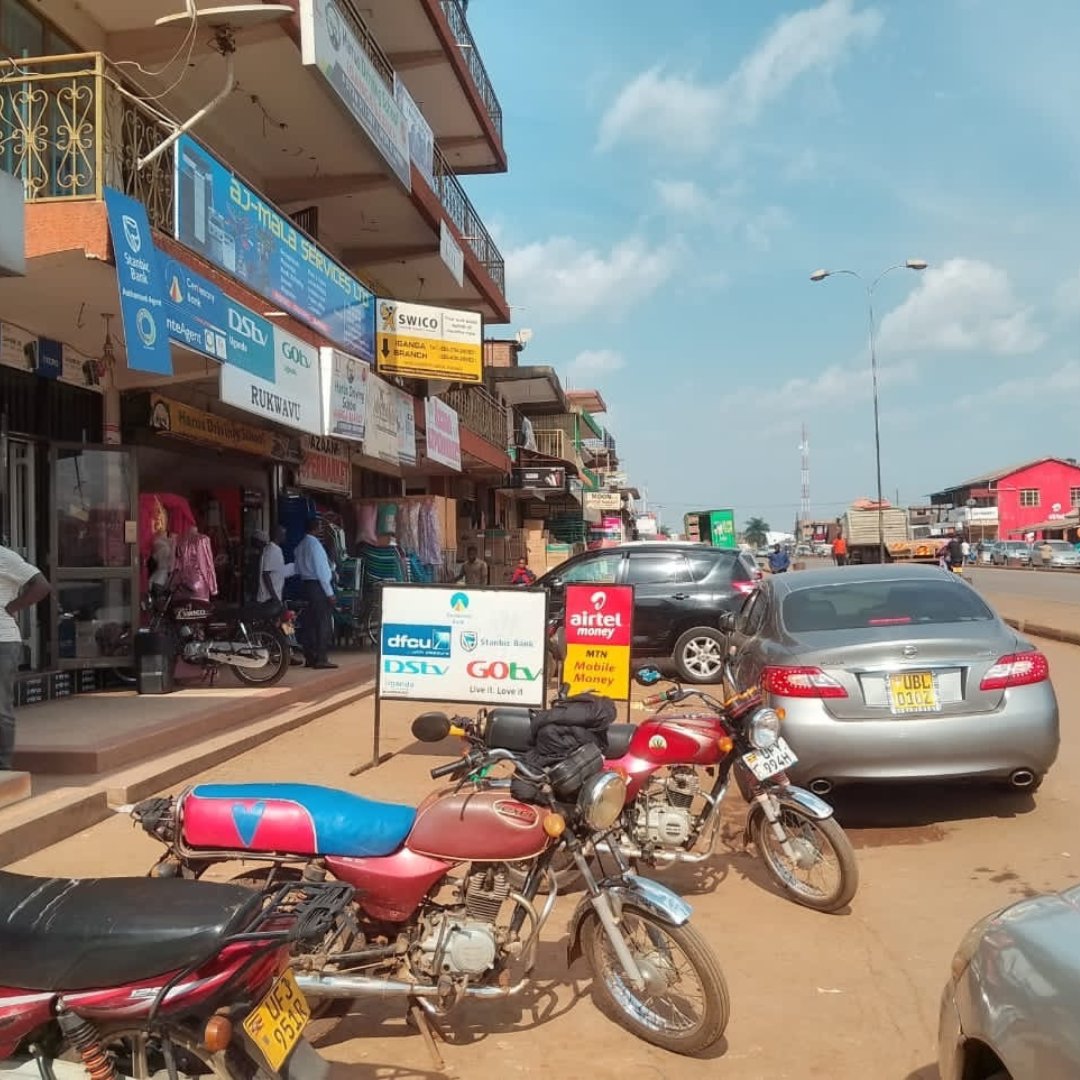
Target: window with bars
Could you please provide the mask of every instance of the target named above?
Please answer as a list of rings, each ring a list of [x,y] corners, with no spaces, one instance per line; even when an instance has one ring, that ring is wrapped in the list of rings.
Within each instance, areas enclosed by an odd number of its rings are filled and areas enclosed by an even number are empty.
[[[1080,487],[1070,487],[1070,506],[1075,508],[1080,506]]]
[[[1020,489],[1020,506],[1030,508],[1040,506],[1040,489]]]

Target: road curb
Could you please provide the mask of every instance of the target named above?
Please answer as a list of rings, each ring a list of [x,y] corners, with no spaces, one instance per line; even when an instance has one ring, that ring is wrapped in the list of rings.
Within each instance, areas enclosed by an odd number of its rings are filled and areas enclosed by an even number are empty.
[[[1002,616],[1003,620],[1009,625],[1021,632],[1066,644],[1080,646],[1080,632],[1070,631],[1023,619]]]

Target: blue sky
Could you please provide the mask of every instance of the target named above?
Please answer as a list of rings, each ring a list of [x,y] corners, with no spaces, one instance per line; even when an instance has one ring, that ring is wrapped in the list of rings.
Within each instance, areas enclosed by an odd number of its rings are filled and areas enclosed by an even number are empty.
[[[928,271],[891,273],[876,289],[885,491],[907,503],[968,475],[1042,454],[1080,456],[1076,415],[1080,400],[1080,68],[1075,62],[1080,7],[1070,0],[1044,0],[1036,8],[993,0],[828,0],[803,4],[701,0],[551,0],[529,4],[471,0],[469,19],[504,109],[510,175],[468,179],[469,191],[505,254],[514,325],[534,331],[523,361],[553,364],[571,386],[599,386],[610,405],[610,423],[632,478],[673,523],[689,508],[734,506],[739,520],[760,513],[775,527],[789,528],[799,505],[799,427],[810,429],[812,505],[817,516],[836,516],[851,499],[874,493],[873,430],[864,292],[852,277],[811,284],[807,275],[818,267],[851,268],[869,276],[910,257],[927,259]]]

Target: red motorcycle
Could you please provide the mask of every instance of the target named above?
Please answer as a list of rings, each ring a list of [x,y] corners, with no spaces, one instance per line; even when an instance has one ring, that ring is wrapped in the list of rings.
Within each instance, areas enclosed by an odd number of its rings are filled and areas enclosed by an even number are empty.
[[[721,808],[733,772],[749,808],[743,842],[752,843],[773,880],[796,902],[830,914],[847,907],[858,888],[858,868],[852,846],[828,803],[812,793],[789,783],[785,771],[798,760],[780,734],[781,718],[767,706],[756,688],[721,702],[697,689],[689,690],[678,686],[645,699],[642,705],[660,708],[641,724],[613,724],[608,730],[607,768],[619,772],[627,780],[627,803],[617,833],[603,843],[616,845],[625,858],[654,868],[710,859],[720,834]],[[527,709],[504,707],[485,712],[475,721],[455,719],[456,729],[471,742],[525,753],[531,745],[532,721]],[[564,859],[554,866],[561,889],[569,888],[577,878],[577,869]],[[666,708],[695,697],[707,711],[665,715]],[[655,668],[643,668],[635,674],[640,685],[653,686],[663,678]]]
[[[269,1077],[323,1080],[329,1067],[302,1037],[310,1011],[288,968],[290,951],[298,942],[323,941],[352,899],[352,889],[344,885],[288,886],[271,897],[236,886],[184,881],[169,882],[119,878],[82,881],[0,874],[0,1076],[22,1080],[114,1080],[159,1077],[186,1080],[210,1076],[225,1080],[265,1080]]]
[[[619,820],[627,793],[623,778],[604,769],[601,751],[589,744],[547,770],[532,769],[508,751],[474,748],[467,756],[431,771],[432,778],[453,776],[458,783],[429,795],[418,808],[373,801],[344,791],[288,784],[200,785],[175,797],[146,800],[131,811],[144,829],[168,846],[168,855],[151,873],[199,877],[211,864],[237,860],[264,862],[266,868],[242,879],[263,886],[267,880],[335,878],[356,887],[356,902],[331,942],[293,955],[298,986],[312,998],[316,1022],[308,1036],[316,1040],[346,1014],[355,999],[398,997],[407,1003],[412,1020],[429,1036],[428,1022],[469,999],[508,999],[529,985],[541,930],[554,908],[557,890],[550,862],[561,851],[577,866],[587,890],[572,919],[567,963],[584,954],[592,971],[597,1006],[638,1037],[678,1053],[698,1053],[720,1040],[728,1019],[728,996],[722,973],[706,942],[689,922],[691,907],[664,887],[632,874],[616,848],[609,873],[595,874],[583,851],[600,843]],[[425,714],[413,724],[417,738],[434,742],[450,725],[443,714]],[[509,762],[515,777],[497,780],[485,776],[489,766]],[[515,796],[514,783],[523,780],[532,788],[528,800]],[[512,887],[512,867],[527,867],[519,888]],[[540,906],[535,902],[546,880],[548,895]]]

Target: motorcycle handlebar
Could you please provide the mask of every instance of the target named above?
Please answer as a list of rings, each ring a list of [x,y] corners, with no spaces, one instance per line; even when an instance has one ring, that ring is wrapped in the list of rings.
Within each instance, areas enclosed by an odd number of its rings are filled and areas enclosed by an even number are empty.
[[[448,764],[435,768],[430,771],[430,778],[435,779],[454,774],[469,766],[469,762],[467,758],[463,758]]]

